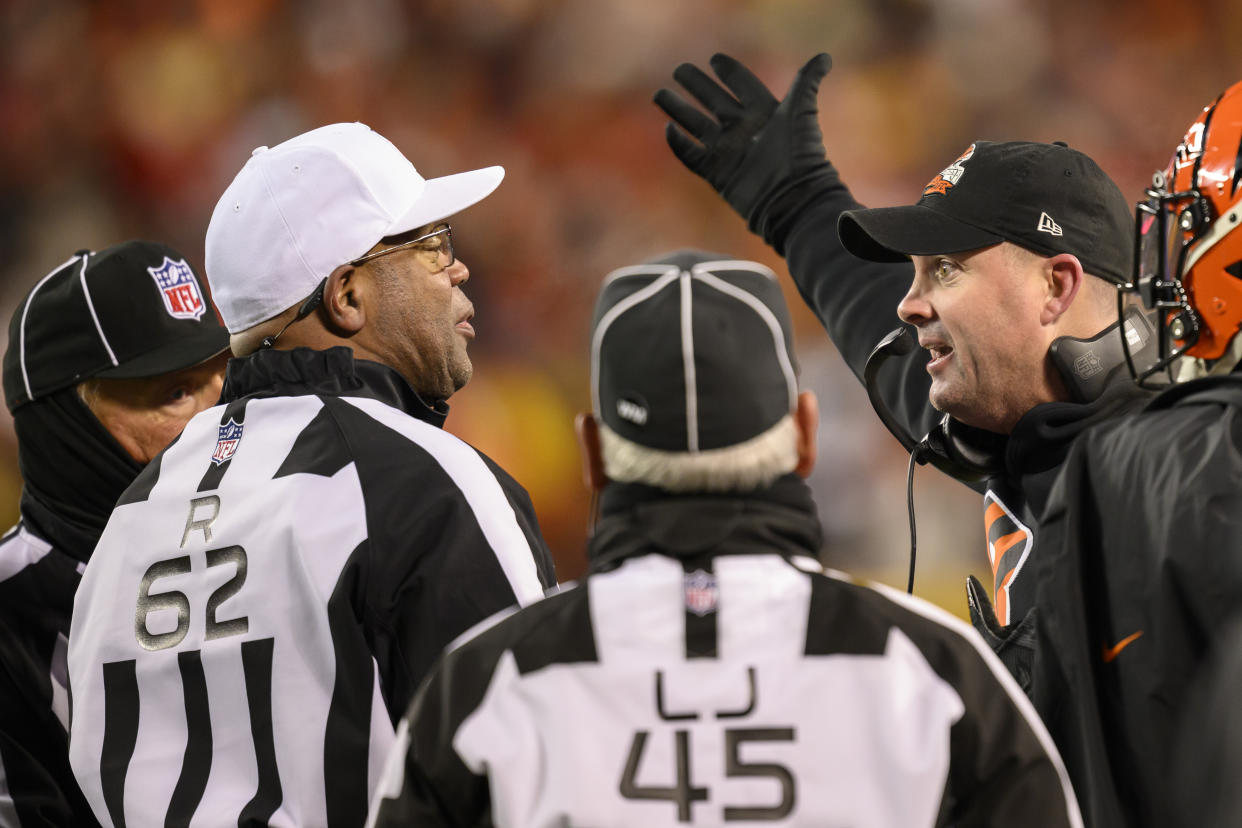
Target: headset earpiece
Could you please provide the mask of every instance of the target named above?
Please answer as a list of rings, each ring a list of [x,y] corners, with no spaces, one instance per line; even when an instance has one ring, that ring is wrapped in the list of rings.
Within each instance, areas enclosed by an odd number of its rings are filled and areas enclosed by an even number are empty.
[[[1003,471],[1004,452],[1007,441],[1005,436],[966,425],[945,414],[937,427],[930,432],[919,445],[927,462],[949,475],[965,482],[980,481]]]

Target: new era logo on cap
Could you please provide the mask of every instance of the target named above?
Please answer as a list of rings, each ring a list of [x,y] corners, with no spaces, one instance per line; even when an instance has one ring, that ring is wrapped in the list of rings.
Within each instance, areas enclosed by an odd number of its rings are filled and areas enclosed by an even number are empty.
[[[617,402],[617,410],[618,416],[639,426],[645,425],[648,418],[647,408],[640,403],[633,400],[621,398]]]
[[[1047,212],[1041,212],[1038,223],[1037,230],[1055,236],[1063,236],[1063,231],[1059,224],[1049,216]]]

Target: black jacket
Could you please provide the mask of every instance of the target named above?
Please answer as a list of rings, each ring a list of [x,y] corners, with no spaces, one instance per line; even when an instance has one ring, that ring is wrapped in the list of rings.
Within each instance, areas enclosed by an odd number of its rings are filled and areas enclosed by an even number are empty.
[[[4,782],[18,826],[96,825],[95,819],[73,777],[68,758],[68,700],[67,645],[74,595],[81,578],[81,564],[22,522],[0,541],[0,782]],[[5,796],[0,794],[0,825],[5,823]]]
[[[1060,747],[1078,790],[1089,826],[1165,826],[1181,824],[1171,779],[1188,776],[1172,760],[1189,709],[1186,695],[1226,622],[1242,608],[1242,377],[1237,375],[1191,382],[1163,393],[1144,411],[1091,428],[1073,445],[1051,494],[1043,526],[1046,546],[1034,563],[1040,656],[1032,696]],[[1225,771],[1203,764],[1190,776],[1211,779]]]
[[[0,788],[9,792],[0,796],[0,824],[23,826],[91,826],[97,823],[73,776],[69,763],[67,726],[69,710],[67,644],[74,598],[81,575],[115,502],[141,469],[84,405],[72,387],[19,407],[14,416],[24,486],[20,504],[21,522],[0,540]]]

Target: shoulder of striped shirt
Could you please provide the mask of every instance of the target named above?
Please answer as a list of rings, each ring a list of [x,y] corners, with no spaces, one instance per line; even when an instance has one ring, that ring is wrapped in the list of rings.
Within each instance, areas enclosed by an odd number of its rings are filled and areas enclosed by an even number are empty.
[[[452,652],[482,634],[495,627],[502,622],[520,612],[525,612],[540,605],[541,601],[522,607],[515,605],[499,611],[477,623],[462,633],[445,647],[445,653]],[[543,600],[565,593],[574,591],[581,586],[584,581],[572,580],[557,584],[545,591]]]
[[[991,675],[1004,691],[1032,730],[1054,767],[1065,797],[1069,824],[1075,828],[1082,828],[1083,822],[1063,761],[1041,718],[1026,694],[981,636],[967,623],[929,602],[881,584],[873,583],[864,585],[900,606],[948,631],[968,644],[988,668]],[[858,580],[833,572],[834,576],[858,584]]]
[[[7,531],[0,539],[0,583],[13,577],[29,566],[36,564],[52,551],[53,547],[51,543],[30,531],[23,523],[19,523]]]

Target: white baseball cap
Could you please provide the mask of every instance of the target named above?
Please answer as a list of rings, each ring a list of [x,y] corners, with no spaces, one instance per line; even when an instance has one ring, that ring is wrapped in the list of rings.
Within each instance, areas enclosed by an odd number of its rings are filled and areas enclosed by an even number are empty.
[[[280,313],[307,297],[334,269],[365,254],[383,237],[399,234],[445,219],[491,194],[504,178],[504,168],[496,166],[426,180],[392,143],[362,123],[340,123],[317,128],[271,148],[258,147],[216,204],[206,235],[205,265],[213,297],[229,333],[241,332]]]

